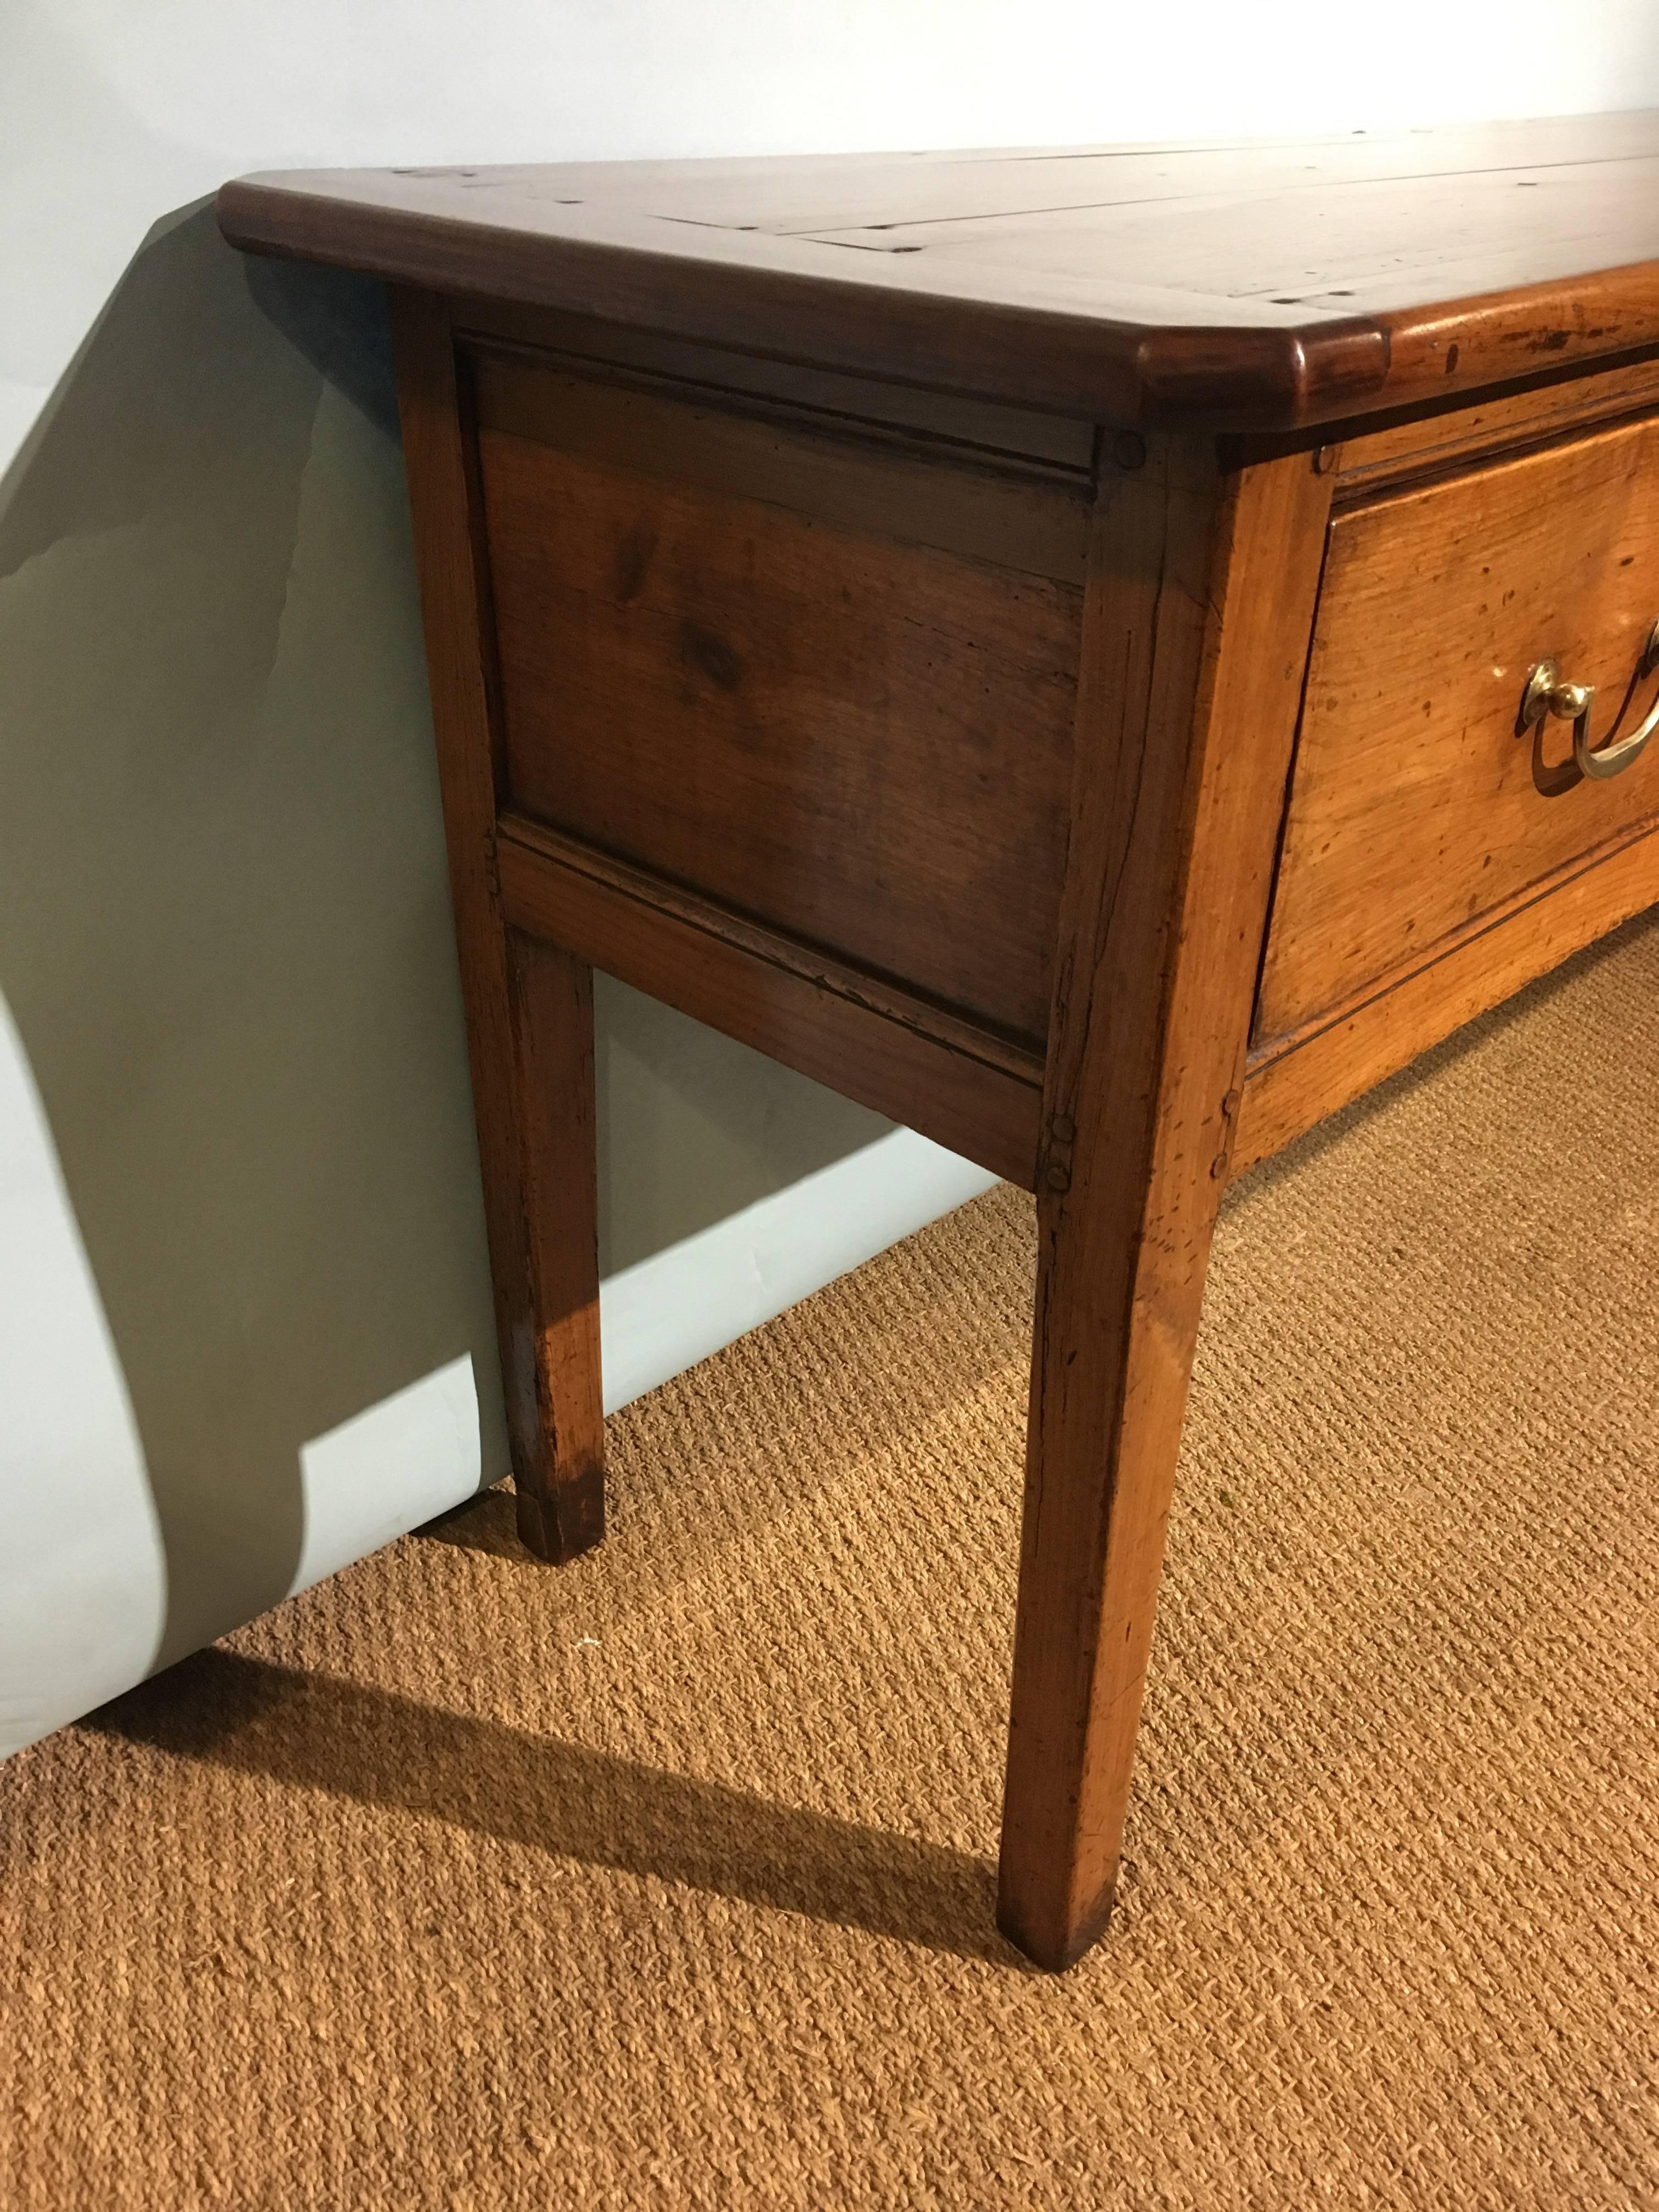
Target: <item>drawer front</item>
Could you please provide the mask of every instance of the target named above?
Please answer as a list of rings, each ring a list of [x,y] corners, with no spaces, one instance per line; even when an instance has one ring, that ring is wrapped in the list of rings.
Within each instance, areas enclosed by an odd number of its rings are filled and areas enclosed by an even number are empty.
[[[875,974],[896,978],[1001,1034],[1039,1044],[1045,1030],[1063,855],[1090,496],[1086,477],[968,460],[742,413],[701,399],[572,376],[534,360],[484,353],[475,362],[478,449],[512,806],[580,841]]]
[[[1659,739],[1618,777],[1590,781],[1573,769],[1571,725],[1553,718],[1537,731],[1518,727],[1522,694],[1532,665],[1553,657],[1565,679],[1597,687],[1591,743],[1632,730],[1659,689],[1659,675],[1635,681],[1659,608],[1659,426],[1644,421],[1393,497],[1339,516],[1332,526],[1255,1024],[1257,1050],[1331,1018],[1432,960],[1650,824],[1659,814]]]

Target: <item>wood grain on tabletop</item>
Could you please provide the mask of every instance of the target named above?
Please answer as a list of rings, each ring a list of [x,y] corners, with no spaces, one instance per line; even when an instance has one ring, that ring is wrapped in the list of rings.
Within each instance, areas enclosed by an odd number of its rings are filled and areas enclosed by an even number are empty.
[[[1249,428],[1320,422],[1518,377],[1550,366],[1659,343],[1659,113],[1639,112],[1275,143],[693,162],[297,172],[239,180],[221,191],[220,222],[234,244],[363,268],[404,282],[585,313],[668,333],[1133,424]]]

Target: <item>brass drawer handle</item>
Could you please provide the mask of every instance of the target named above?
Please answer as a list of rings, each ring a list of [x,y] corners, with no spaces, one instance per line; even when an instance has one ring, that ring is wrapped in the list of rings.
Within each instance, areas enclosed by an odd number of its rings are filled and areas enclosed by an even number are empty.
[[[1573,721],[1573,757],[1582,775],[1595,780],[1608,780],[1632,765],[1659,727],[1659,700],[1656,702],[1639,727],[1625,738],[1596,750],[1590,748],[1589,722],[1596,687],[1562,682],[1556,661],[1546,659],[1529,671],[1520,716],[1522,730],[1540,725],[1548,714]],[[1631,688],[1659,665],[1659,623],[1657,620],[1649,635]]]

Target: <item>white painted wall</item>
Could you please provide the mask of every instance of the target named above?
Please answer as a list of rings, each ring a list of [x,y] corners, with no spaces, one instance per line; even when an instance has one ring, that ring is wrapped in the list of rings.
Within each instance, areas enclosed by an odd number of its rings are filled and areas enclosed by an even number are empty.
[[[290,270],[252,281],[193,206],[229,174],[280,165],[541,159],[1249,135],[1659,104],[1659,15],[1650,0],[1406,0],[1381,13],[1313,0],[1194,0],[1161,9],[1093,0],[13,0],[0,15],[0,1752],[32,1738],[497,1475],[503,1463],[472,1141],[398,466],[374,289]],[[976,1171],[615,986],[599,1006],[608,1400],[616,1405],[981,1185]]]

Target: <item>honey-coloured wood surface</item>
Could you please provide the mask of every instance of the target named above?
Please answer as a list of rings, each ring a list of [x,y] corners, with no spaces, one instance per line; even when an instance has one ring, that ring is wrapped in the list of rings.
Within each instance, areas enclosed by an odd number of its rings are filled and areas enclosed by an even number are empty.
[[[917,457],[888,444],[807,431],[711,405],[562,376],[545,365],[483,359],[477,365],[480,468],[498,634],[508,787],[516,808],[568,834],[1042,1049],[1061,874],[1088,508],[1072,481]]]
[[[1515,906],[1431,962],[1327,1024],[1252,1056],[1243,1091],[1231,1170],[1239,1175],[1407,1065],[1425,1050],[1659,900],[1659,833],[1650,829]]]
[[[1659,611],[1659,426],[1644,420],[1416,489],[1340,515],[1333,524],[1255,1026],[1258,1045],[1297,1030],[1420,963],[1457,931],[1659,812],[1659,748],[1605,782],[1581,778],[1572,765],[1571,725],[1559,720],[1522,733],[1516,721],[1530,666],[1553,656],[1564,678],[1598,687],[1592,733],[1598,744],[1644,714],[1659,689],[1659,673],[1632,685]]]
[[[1659,116],[1645,112],[1215,146],[1149,145],[768,160],[296,172],[238,180],[220,193],[220,222],[234,244],[366,269],[398,281],[563,311],[799,362],[1132,426],[1263,430],[1316,424],[1519,379],[1540,369],[1659,345]]]

